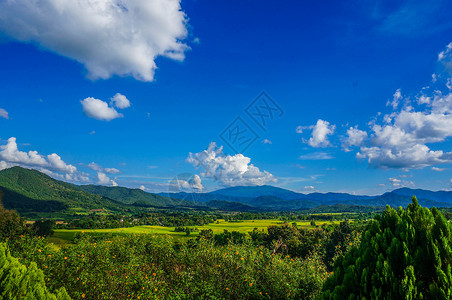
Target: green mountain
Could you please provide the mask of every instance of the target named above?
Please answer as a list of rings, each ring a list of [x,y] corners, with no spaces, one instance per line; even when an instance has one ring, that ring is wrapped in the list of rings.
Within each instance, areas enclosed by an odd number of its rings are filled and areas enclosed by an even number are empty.
[[[126,208],[122,203],[97,195],[86,192],[74,185],[54,179],[38,171],[19,167],[14,167],[0,171],[0,188],[3,192],[3,206],[8,209],[16,209],[19,213],[34,212],[59,212],[72,210],[77,211],[79,210],[84,211],[92,209],[105,209],[113,211],[119,211]]]
[[[84,185],[78,187],[87,192],[94,194],[100,195],[120,202],[126,204],[132,204],[136,205],[161,207],[184,206],[189,206],[193,205],[193,202],[184,200],[171,198],[162,196],[156,194],[148,193],[139,189],[133,189],[122,187],[111,187],[95,185]]]

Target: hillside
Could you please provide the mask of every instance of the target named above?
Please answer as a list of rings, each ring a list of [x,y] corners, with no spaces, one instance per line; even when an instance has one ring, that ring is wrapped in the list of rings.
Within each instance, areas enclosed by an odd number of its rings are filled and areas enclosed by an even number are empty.
[[[26,212],[53,212],[69,210],[70,209],[75,210],[106,209],[116,211],[124,209],[124,205],[116,201],[101,196],[88,193],[71,184],[54,179],[38,171],[18,167],[14,167],[0,171],[0,187],[4,194],[2,203],[6,209],[15,209],[21,213]]]
[[[358,196],[345,193],[315,193],[307,194],[299,193],[272,186],[234,187],[222,189],[208,193],[195,193],[154,194],[145,192],[139,189],[133,189],[122,187],[110,187],[94,185],[79,186],[54,179],[38,171],[16,167],[0,171],[0,189],[4,192],[3,203],[5,208],[17,210],[21,213],[83,212],[101,208],[112,211],[121,211],[143,207],[159,207],[163,208],[182,207],[209,207],[214,209],[243,211],[258,210],[268,211],[275,210],[304,210],[319,207],[333,206],[348,208],[358,206],[364,206],[383,207],[387,205],[394,207],[405,206],[409,203],[411,196],[416,195],[421,205],[428,207],[452,207],[452,191],[440,191],[436,192],[418,189],[402,188],[376,196]]]
[[[83,185],[78,187],[87,192],[94,194],[100,195],[117,201],[126,204],[131,204],[148,206],[163,207],[179,206],[188,205],[193,205],[193,202],[188,200],[165,197],[160,195],[145,192],[139,189],[134,189],[122,187],[111,187],[95,185]]]

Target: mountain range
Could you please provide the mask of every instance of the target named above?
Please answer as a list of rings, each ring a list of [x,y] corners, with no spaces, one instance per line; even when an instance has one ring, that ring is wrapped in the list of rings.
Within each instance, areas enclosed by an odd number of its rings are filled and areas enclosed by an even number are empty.
[[[355,195],[344,193],[314,193],[304,194],[272,186],[246,186],[230,187],[207,193],[165,193],[155,194],[136,189],[121,187],[110,187],[95,185],[76,185],[61,181],[35,170],[18,167],[14,167],[0,171],[0,189],[3,194],[2,203],[5,208],[14,209],[23,214],[56,213],[86,213],[93,209],[114,212],[119,212],[150,208],[187,208],[214,209],[232,211],[252,211],[303,210],[317,208],[350,211],[355,210],[359,207],[382,207],[388,204],[394,207],[409,205],[412,196],[416,195],[420,204],[427,207],[452,207],[452,191],[432,191],[419,189],[401,188],[377,196]]]
[[[401,188],[376,196],[360,195],[356,195],[345,193],[314,193],[304,194],[276,187],[263,185],[265,186],[239,187],[230,187],[207,193],[162,193],[160,194],[168,197],[182,199],[190,199],[199,203],[215,201],[224,201],[242,203],[258,209],[274,210],[297,210],[314,208],[320,206],[329,206],[338,204],[352,206],[368,206],[383,207],[387,205],[395,207],[402,206],[404,207],[411,203],[411,197],[416,196],[420,204],[427,207],[452,207],[452,191],[432,191],[419,189]]]

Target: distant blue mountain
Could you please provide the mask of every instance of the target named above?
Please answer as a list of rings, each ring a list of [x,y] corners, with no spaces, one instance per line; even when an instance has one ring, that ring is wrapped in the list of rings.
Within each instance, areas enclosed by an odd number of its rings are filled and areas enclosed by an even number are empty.
[[[346,193],[312,193],[308,194],[300,193],[272,186],[265,185],[263,186],[242,186],[226,188],[207,193],[198,193],[194,194],[184,193],[160,194],[168,197],[199,202],[222,201],[241,203],[251,207],[269,210],[292,210],[305,209],[328,205],[370,206],[383,207],[387,205],[395,207],[408,205],[411,201],[411,197],[415,195],[417,197],[420,204],[426,207],[452,207],[452,191],[440,191],[436,192],[427,190],[418,189],[402,188],[376,196],[360,195],[354,195]]]

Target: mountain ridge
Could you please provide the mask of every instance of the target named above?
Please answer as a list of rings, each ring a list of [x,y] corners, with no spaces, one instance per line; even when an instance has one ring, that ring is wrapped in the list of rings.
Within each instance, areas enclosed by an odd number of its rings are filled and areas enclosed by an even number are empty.
[[[306,210],[324,206],[354,206],[381,207],[387,205],[395,207],[407,205],[411,200],[411,196],[416,195],[420,204],[427,207],[452,207],[452,191],[434,191],[419,189],[401,188],[375,196],[355,195],[344,193],[300,193],[273,186],[246,186],[232,187],[221,189],[207,193],[162,193],[158,194],[150,193],[137,189],[122,187],[111,187],[96,185],[76,185],[58,180],[36,170],[14,167],[0,171],[0,188],[4,192],[3,203],[6,208],[15,209],[21,212],[58,212],[79,209],[89,210],[103,208],[113,211],[119,211],[136,207],[152,207],[161,208],[184,207],[244,211],[259,210],[269,211],[274,210]]]

